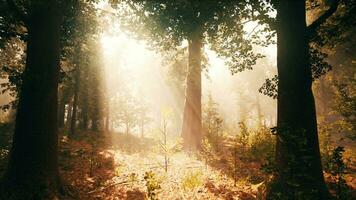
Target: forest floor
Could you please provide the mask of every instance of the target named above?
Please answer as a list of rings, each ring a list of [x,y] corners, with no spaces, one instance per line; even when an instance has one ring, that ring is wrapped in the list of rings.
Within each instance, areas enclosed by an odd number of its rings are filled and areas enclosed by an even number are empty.
[[[70,140],[64,135],[61,140],[60,165],[62,177],[74,188],[72,192],[76,199],[97,200],[106,200],[123,199],[134,200],[147,199],[149,189],[157,199],[171,200],[178,199],[222,199],[226,200],[239,199],[246,200],[261,199],[264,193],[264,180],[268,179],[267,175],[260,171],[261,163],[254,161],[238,160],[235,181],[234,180],[233,166],[229,157],[232,157],[228,145],[222,146],[218,156],[211,157],[208,165],[193,156],[180,152],[170,153],[167,173],[165,172],[164,161],[164,156],[156,151],[154,141],[149,139],[142,139],[122,134],[100,134],[92,132],[84,132]],[[349,185],[356,189],[356,177],[354,171],[345,177]],[[144,177],[148,171],[151,178]]]
[[[100,135],[97,133],[87,132],[70,140],[66,137],[62,137],[61,144],[60,162],[61,174],[68,183],[75,188],[74,192],[78,199],[95,200],[103,200],[126,199],[134,200],[147,199],[147,181],[157,182],[159,186],[152,186],[155,194],[158,199],[165,199],[169,200],[180,199],[241,199],[245,200],[254,199],[258,199],[263,181],[267,177],[259,171],[260,164],[255,162],[239,163],[238,177],[235,184],[232,175],[232,170],[227,158],[213,158],[211,165],[207,165],[193,156],[180,152],[173,153],[169,155],[169,163],[167,173],[165,172],[164,161],[164,157],[156,152],[155,149],[150,148],[153,142],[149,139],[141,139],[121,134],[105,135]],[[145,173],[151,171],[154,177],[149,180],[144,179]]]

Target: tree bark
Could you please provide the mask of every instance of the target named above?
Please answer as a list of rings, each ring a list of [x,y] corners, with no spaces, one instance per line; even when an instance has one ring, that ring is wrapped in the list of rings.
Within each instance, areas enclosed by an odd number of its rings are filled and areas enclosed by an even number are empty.
[[[275,199],[280,195],[279,199],[328,199],[328,194],[323,175],[319,148],[316,115],[314,99],[311,87],[312,85],[311,68],[309,56],[309,44],[306,23],[306,19],[305,0],[299,0],[293,1],[281,0],[277,6],[277,63],[279,80],[278,85],[277,141],[276,146],[276,164],[277,170],[275,177],[268,194],[268,199]]]
[[[188,72],[186,82],[186,96],[184,108],[183,119],[182,132],[183,142],[183,146],[186,151],[194,151],[200,149],[202,136],[202,120],[201,97],[201,59],[202,39],[202,35],[200,31],[196,31],[189,39],[189,53]]]
[[[51,0],[34,3],[29,11],[27,24],[28,32],[27,52],[26,65],[23,78],[23,83],[20,94],[16,118],[16,123],[13,138],[13,142],[8,165],[1,187],[0,195],[0,199],[6,199],[10,200],[19,199],[52,199],[57,195],[59,190],[58,159],[58,123],[57,119],[58,115],[58,86],[60,67],[60,31],[61,15],[58,1]]]

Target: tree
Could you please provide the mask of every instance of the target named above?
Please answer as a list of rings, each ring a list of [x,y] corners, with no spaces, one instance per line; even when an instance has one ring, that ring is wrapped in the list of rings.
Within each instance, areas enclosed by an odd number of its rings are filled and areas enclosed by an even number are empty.
[[[337,57],[343,57],[341,62],[338,67],[338,69],[334,69],[332,73],[329,74],[328,79],[330,87],[327,89],[330,89],[333,101],[328,102],[332,111],[336,111],[334,114],[338,113],[346,123],[347,127],[346,131],[352,139],[356,139],[356,80],[355,78],[356,74],[356,70],[353,64],[355,56],[349,55],[345,52],[349,49],[355,49],[355,40],[353,41],[351,40],[349,44],[340,46],[345,50],[340,50]],[[349,58],[344,58],[347,56]]]
[[[0,84],[1,94],[7,94],[12,97],[12,100],[6,104],[0,106],[1,110],[5,111],[16,108],[18,100],[18,95],[17,95],[22,83],[22,75],[25,64],[25,57],[24,55],[25,45],[23,41],[17,38],[11,38],[4,42],[3,47],[0,47],[0,64],[1,62],[0,71],[0,78],[9,80]]]
[[[274,98],[278,98],[278,119],[276,132],[278,136],[276,153],[278,170],[276,179],[275,180],[277,187],[287,187],[287,182],[291,183],[294,182],[294,186],[290,187],[291,190],[284,190],[281,194],[291,198],[302,198],[295,195],[313,196],[318,199],[328,198],[328,193],[323,178],[318,141],[318,135],[316,123],[316,116],[314,98],[311,89],[312,81],[317,79],[332,69],[330,65],[326,60],[328,53],[334,51],[338,44],[342,43],[352,35],[352,28],[355,23],[355,12],[356,6],[355,2],[342,0],[322,1],[297,1],[293,2],[285,1],[271,1],[277,9],[277,20],[276,27],[278,38],[277,45],[278,51],[277,60],[278,75],[271,80],[267,80],[259,91]],[[312,11],[312,15],[316,15],[315,19],[311,24],[307,26],[305,21],[306,9]],[[311,171],[303,168],[307,163],[310,167]],[[298,143],[291,144],[294,139],[298,139]],[[281,81],[280,73],[284,76],[282,84]],[[272,195],[275,191],[270,192],[270,198],[274,198]],[[301,155],[306,155],[300,159],[295,159]],[[309,183],[303,186],[304,181]],[[283,97],[279,96],[283,93]]]
[[[16,83],[18,100],[16,122],[11,151],[7,170],[2,181],[0,199],[52,199],[59,195],[59,192],[64,192],[58,173],[58,131],[57,127],[58,121],[58,84],[60,80],[60,60],[65,60],[68,55],[66,49],[73,40],[69,37],[74,24],[72,20],[77,11],[76,3],[79,1],[37,1],[1,0],[0,5],[0,41],[1,47],[9,41],[15,38],[27,43],[25,71],[20,71],[19,81],[10,81]],[[91,0],[84,3],[94,5],[95,1]]]
[[[137,109],[137,116],[138,126],[140,127],[141,137],[143,140],[145,131],[145,126],[153,120],[147,115],[149,110],[148,106],[142,103],[140,104],[142,105],[138,105],[136,111]]]
[[[7,170],[2,183],[1,194],[1,199],[48,199],[58,195],[60,188],[57,154],[58,149],[57,102],[57,89],[58,85],[60,68],[59,64],[60,58],[60,33],[63,3],[64,2],[51,0],[49,1],[40,1],[25,3],[25,5],[17,6],[15,1],[7,1],[9,7],[18,18],[27,28],[27,54],[25,70],[23,76],[17,111],[15,128],[12,147]],[[26,15],[24,14],[23,9],[26,9]]]
[[[131,94],[127,93],[121,93],[116,96],[113,100],[112,105],[113,103],[113,110],[116,110],[116,112],[112,113],[113,117],[113,123],[118,126],[124,128],[126,134],[128,135],[130,134],[132,129],[134,129],[137,125],[137,117],[136,106],[136,102],[134,98]]]
[[[74,93],[72,111],[71,116],[70,135],[71,136],[76,135],[77,115],[78,99],[80,83],[81,73],[81,66],[79,63],[79,62],[77,57],[75,63],[74,88]],[[75,54],[76,57],[79,56],[80,46],[77,46],[76,49]],[[78,45],[80,45],[79,43]]]
[[[105,89],[103,82],[103,65],[101,61],[100,45],[95,41],[90,41],[89,49],[92,51],[90,55],[91,56],[89,66],[89,75],[88,80],[89,78],[88,90],[90,94],[89,105],[89,114],[91,121],[91,130],[96,131],[102,130],[103,126],[103,119],[105,95]]]
[[[318,139],[317,124],[314,99],[311,87],[313,79],[312,72],[312,56],[309,45],[310,41],[314,38],[316,30],[322,23],[336,11],[339,1],[335,1],[331,4],[329,9],[310,25],[306,26],[306,2],[303,0],[298,1],[280,1],[276,2],[277,14],[277,45],[278,91],[278,117],[276,133],[278,137],[276,145],[276,155],[277,173],[269,194],[269,199],[274,199],[278,197],[289,199],[328,199],[329,197],[323,176]]]
[[[183,116],[182,133],[184,148],[187,150],[195,150],[200,148],[202,136],[201,82],[201,72],[202,68],[201,59],[203,45],[208,41],[212,46],[220,55],[225,57],[233,55],[229,60],[229,64],[232,65],[240,71],[244,69],[250,69],[255,63],[260,56],[252,53],[252,46],[250,38],[244,37],[244,33],[243,24],[248,22],[250,17],[256,13],[262,14],[266,13],[260,1],[254,2],[255,7],[253,11],[250,6],[246,6],[249,1],[219,1],[213,0],[203,1],[171,1],[167,0],[145,1],[128,1],[122,1],[119,11],[119,15],[123,19],[122,26],[126,28],[130,32],[136,34],[139,38],[149,40],[152,45],[156,50],[165,51],[174,49],[180,46],[183,41],[188,41],[188,65],[186,83],[186,96]],[[229,43],[234,43],[234,45],[229,45]],[[225,49],[232,53],[227,53]]]
[[[67,119],[69,119],[68,116],[72,115],[71,114],[67,112],[67,118],[66,117],[66,105],[68,105],[69,107],[70,99],[72,96],[73,91],[71,85],[72,87],[71,79],[67,74],[63,73],[64,76],[61,78],[61,82],[59,84],[59,95],[58,93],[59,99],[58,118],[58,124],[59,128],[64,128],[66,124],[65,122],[72,121]]]
[[[80,0],[75,2],[69,13],[66,17],[65,24],[65,28],[61,31],[64,32],[66,37],[61,41],[66,45],[63,49],[64,58],[73,69],[67,73],[68,76],[72,76],[73,82],[68,82],[68,84],[73,84],[73,103],[71,113],[71,124],[70,131],[71,135],[75,134],[77,127],[78,121],[80,122],[81,126],[85,131],[88,127],[89,109],[90,109],[89,102],[99,97],[99,91],[93,91],[93,94],[89,98],[88,93],[90,89],[100,87],[99,82],[101,75],[97,69],[101,65],[98,62],[100,55],[98,49],[97,40],[98,34],[100,30],[97,18],[94,2],[88,2]],[[93,129],[97,130],[97,124],[98,118],[92,124]],[[90,118],[100,117],[100,112],[93,112],[97,113]],[[100,105],[94,103],[93,109]]]
[[[208,99],[208,101],[204,107],[203,118],[203,126],[205,131],[206,137],[210,143],[215,145],[214,147],[218,146],[219,144],[217,143],[221,140],[220,136],[221,137],[220,133],[222,132],[223,120],[220,116],[218,110],[218,105],[213,99],[211,94],[209,94]]]

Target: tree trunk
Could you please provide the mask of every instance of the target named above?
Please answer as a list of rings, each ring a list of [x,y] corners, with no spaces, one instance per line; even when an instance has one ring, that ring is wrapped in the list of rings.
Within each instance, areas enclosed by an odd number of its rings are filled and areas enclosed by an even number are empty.
[[[63,128],[64,127],[65,117],[65,97],[64,92],[65,88],[62,88],[62,92],[59,94],[61,94],[60,99],[58,111],[58,126],[59,128]]]
[[[264,127],[265,125],[264,121],[264,117],[262,113],[262,111],[260,99],[259,94],[257,94],[256,99],[256,104],[258,119],[258,128]]]
[[[107,103],[106,107],[106,111],[105,124],[105,131],[110,131],[110,115],[109,106]]]
[[[68,102],[68,105],[66,113],[67,113],[65,125],[67,130],[68,129],[69,129],[71,124],[72,112],[72,110],[73,106],[72,108],[73,102],[72,103],[72,98],[71,96]]]
[[[100,94],[98,93],[102,92],[99,90],[99,81],[97,77],[94,77],[92,81],[94,82],[93,88],[92,101],[93,101],[92,108],[92,113],[91,111],[92,116],[91,117],[92,121],[92,125],[91,127],[92,131],[98,131],[101,118],[102,117],[101,112],[102,105],[99,103],[101,103]],[[98,75],[96,72],[94,75]]]
[[[98,106],[94,104],[94,111],[95,111],[97,112],[93,112],[92,121],[92,128],[91,126],[92,131],[97,131],[99,130],[98,125],[99,121],[99,117],[96,115],[94,114],[97,113],[98,113]]]
[[[201,97],[201,59],[202,37],[200,31],[195,32],[189,40],[189,55],[188,72],[186,82],[186,96],[184,108],[182,129],[183,145],[184,149],[190,151],[194,151],[199,149],[201,145],[202,133],[202,120]]]
[[[277,42],[277,61],[279,81],[278,86],[277,142],[276,147],[276,160],[277,172],[268,194],[268,199],[276,199],[279,195],[283,199],[327,199],[328,195],[322,171],[318,140],[316,115],[314,99],[311,87],[312,86],[311,69],[309,58],[309,45],[306,26],[306,19],[305,0],[291,1],[279,1],[277,8],[277,33],[278,37]]]
[[[88,120],[89,105],[88,98],[89,98],[88,93],[88,89],[86,87],[82,87],[83,91],[82,102],[82,110],[81,108],[82,112],[81,111],[82,119],[82,128],[83,130],[87,130],[88,128],[88,122],[89,118]]]
[[[88,124],[89,106],[89,98],[88,89],[89,85],[88,81],[89,71],[88,67],[84,68],[83,69],[83,75],[81,83],[81,112],[82,122],[81,127],[83,130],[87,130],[88,128]]]
[[[57,100],[58,96],[58,86],[60,67],[60,22],[61,20],[59,8],[57,1],[52,0],[50,1],[41,1],[41,3],[33,3],[28,15],[29,19],[27,24],[28,34],[26,66],[23,78],[23,84],[21,89],[16,119],[16,123],[13,138],[13,142],[7,170],[5,174],[0,193],[0,199],[6,199],[10,200],[15,199],[52,199],[58,195],[59,187],[58,160],[58,104]]]
[[[74,95],[73,104],[71,120],[70,135],[72,136],[76,134],[76,128],[77,116],[78,98],[80,83],[80,66],[78,62],[76,64],[75,78],[74,93]],[[79,55],[74,55],[77,56]],[[77,53],[79,53],[78,51]]]

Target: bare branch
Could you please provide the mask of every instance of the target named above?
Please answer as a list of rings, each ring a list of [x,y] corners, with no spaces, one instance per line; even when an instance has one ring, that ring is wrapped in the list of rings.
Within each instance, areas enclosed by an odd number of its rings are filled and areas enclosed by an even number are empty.
[[[330,17],[336,12],[340,3],[340,0],[333,0],[328,10],[327,10],[317,19],[313,22],[307,27],[308,34],[311,38],[312,37],[316,34],[317,29]]]

